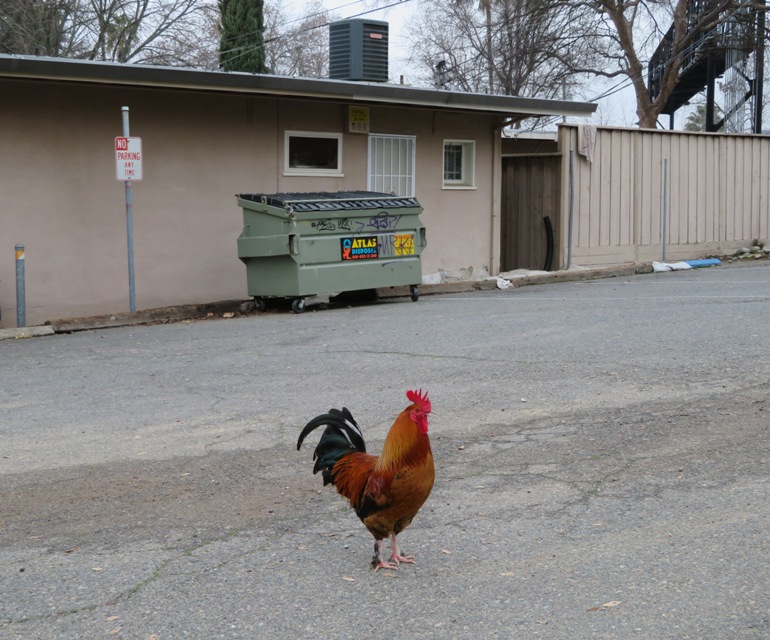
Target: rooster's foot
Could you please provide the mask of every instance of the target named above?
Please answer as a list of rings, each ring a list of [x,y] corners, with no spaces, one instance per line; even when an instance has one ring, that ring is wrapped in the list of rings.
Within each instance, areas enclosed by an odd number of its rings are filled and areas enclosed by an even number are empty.
[[[415,564],[414,556],[404,556],[394,552],[390,556],[389,560],[393,561],[397,565],[401,563],[411,564]]]
[[[400,561],[399,557],[394,557],[395,553],[387,560],[383,559],[382,548],[382,540],[376,540],[374,547],[374,555],[372,559],[372,565],[375,572],[380,568],[385,569],[396,570]]]
[[[401,554],[399,546],[397,540],[396,534],[391,534],[391,554],[389,560],[393,561],[397,565],[401,563],[413,564],[415,563],[414,556],[406,556]]]

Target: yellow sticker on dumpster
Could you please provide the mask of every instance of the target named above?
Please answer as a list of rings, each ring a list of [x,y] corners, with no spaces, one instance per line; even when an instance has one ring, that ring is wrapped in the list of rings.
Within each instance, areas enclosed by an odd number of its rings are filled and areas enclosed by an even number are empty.
[[[407,235],[395,235],[394,240],[395,255],[414,255],[415,251],[414,246],[414,237],[411,233]]]

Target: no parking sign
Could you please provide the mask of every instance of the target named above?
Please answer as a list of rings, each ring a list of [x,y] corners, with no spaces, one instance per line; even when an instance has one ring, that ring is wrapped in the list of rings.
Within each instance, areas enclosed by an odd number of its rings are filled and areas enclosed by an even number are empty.
[[[142,180],[142,139],[139,137],[115,137],[115,145],[116,179],[120,181],[138,181]]]

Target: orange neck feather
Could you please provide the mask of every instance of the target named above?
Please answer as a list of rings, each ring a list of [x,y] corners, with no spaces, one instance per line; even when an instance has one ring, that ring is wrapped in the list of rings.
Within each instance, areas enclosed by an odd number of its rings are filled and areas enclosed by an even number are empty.
[[[409,414],[412,407],[407,407],[396,419],[385,440],[381,454],[376,464],[376,469],[384,471],[406,465],[417,465],[423,462],[431,452],[430,443],[427,434],[421,434],[415,422],[411,420]]]

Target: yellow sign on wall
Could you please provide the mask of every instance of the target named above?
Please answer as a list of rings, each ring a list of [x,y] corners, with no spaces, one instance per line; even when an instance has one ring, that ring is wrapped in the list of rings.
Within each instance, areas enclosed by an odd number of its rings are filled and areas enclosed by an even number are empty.
[[[369,133],[369,108],[364,106],[348,106],[349,133]]]

